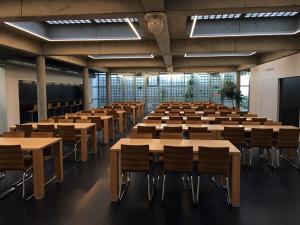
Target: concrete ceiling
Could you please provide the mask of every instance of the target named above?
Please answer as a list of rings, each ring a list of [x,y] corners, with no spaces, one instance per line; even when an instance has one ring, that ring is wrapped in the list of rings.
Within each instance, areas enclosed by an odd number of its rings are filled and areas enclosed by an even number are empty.
[[[241,70],[286,56],[300,51],[300,19],[299,15],[292,17],[260,18],[196,21],[193,34],[201,38],[190,38],[193,22],[190,17],[196,15],[209,15],[216,14],[266,12],[300,12],[300,0],[254,0],[250,1],[242,0],[221,1],[217,0],[126,0],[87,0],[83,2],[78,0],[37,0],[2,0],[0,10],[0,38],[0,46],[23,52],[32,56],[45,55],[51,59],[80,66],[93,68],[104,71],[119,72],[204,72],[215,72]],[[141,40],[130,40],[130,37],[135,37],[134,33],[128,24],[87,24],[65,25],[48,25],[43,21],[52,20],[98,19],[102,18],[137,18],[138,22],[134,23],[134,27],[141,36]],[[161,12],[165,14],[163,31],[155,36],[148,30],[147,23],[144,17],[147,12]],[[185,58],[184,53],[227,53],[230,52],[257,52],[252,56],[228,57]],[[87,55],[125,55],[143,54],[154,55],[154,59],[91,59]],[[77,41],[53,41],[37,37],[3,23],[10,22],[14,24],[22,24],[33,32],[38,32],[48,38],[77,38]],[[103,37],[123,37],[129,40],[98,40],[88,41],[83,38]],[[211,37],[217,35],[221,37]]]

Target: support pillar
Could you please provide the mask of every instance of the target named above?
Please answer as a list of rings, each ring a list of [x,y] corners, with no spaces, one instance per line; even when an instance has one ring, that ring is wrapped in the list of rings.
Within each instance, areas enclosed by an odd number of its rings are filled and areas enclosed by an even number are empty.
[[[237,91],[240,91],[240,77],[241,73],[242,72],[238,71],[236,73],[236,83]],[[240,102],[236,102],[236,105],[237,109],[240,109]]]
[[[106,73],[106,103],[108,106],[111,102],[111,93],[110,89],[111,85],[111,75],[110,73]]]
[[[84,109],[86,110],[90,108],[90,87],[89,74],[89,70],[86,66],[83,70],[83,87],[84,103]]]
[[[36,60],[37,76],[37,92],[38,112],[38,120],[47,119],[47,105],[46,86],[46,73],[45,60],[45,56],[37,56]]]

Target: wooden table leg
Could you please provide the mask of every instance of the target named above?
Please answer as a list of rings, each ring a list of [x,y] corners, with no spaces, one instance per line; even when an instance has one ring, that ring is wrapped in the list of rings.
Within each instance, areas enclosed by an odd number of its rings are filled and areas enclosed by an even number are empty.
[[[135,125],[137,120],[136,119],[136,111],[134,108],[132,111],[132,119],[133,125]]]
[[[97,154],[97,128],[95,124],[92,128],[92,132],[91,133],[92,137],[93,149],[93,153],[96,154]]]
[[[81,161],[87,161],[88,156],[88,152],[87,148],[88,150],[87,141],[88,137],[87,136],[87,129],[81,129]]]
[[[55,174],[56,182],[62,182],[64,178],[63,169],[63,152],[62,141],[60,141],[54,145],[55,155]]]
[[[104,119],[106,120],[102,120],[104,121],[103,134],[104,142],[105,144],[109,144],[109,121],[108,119]]]
[[[111,183],[111,201],[116,201],[118,200],[118,196],[119,180],[119,167],[118,152],[116,152],[110,151],[110,161]]]
[[[233,154],[232,156],[231,175],[231,194],[232,206],[235,207],[239,207],[240,205],[240,154]]]
[[[123,113],[119,113],[119,131],[122,136],[124,135],[124,120]]]
[[[38,151],[33,151],[33,171],[34,189],[35,199],[39,200],[44,198],[44,166],[43,153],[42,149]]]

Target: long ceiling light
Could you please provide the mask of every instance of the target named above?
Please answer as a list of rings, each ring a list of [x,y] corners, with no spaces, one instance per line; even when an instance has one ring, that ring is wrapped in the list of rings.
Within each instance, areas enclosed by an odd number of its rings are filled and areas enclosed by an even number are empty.
[[[254,55],[257,52],[209,52],[207,53],[186,53],[185,52],[184,57],[188,58],[191,57],[197,58],[197,57],[201,58],[208,57],[241,57]]]
[[[136,54],[132,55],[88,55],[89,58],[96,59],[139,59],[154,58],[154,55],[152,54]]]

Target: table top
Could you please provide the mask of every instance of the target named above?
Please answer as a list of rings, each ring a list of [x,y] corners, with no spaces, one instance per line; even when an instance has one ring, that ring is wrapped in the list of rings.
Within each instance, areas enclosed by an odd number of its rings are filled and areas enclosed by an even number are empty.
[[[214,120],[218,117],[215,116],[203,116],[202,115],[201,120],[206,121],[216,121]],[[161,116],[161,120],[169,120],[169,116]],[[253,118],[257,118],[255,117],[245,117],[247,121],[251,121],[252,119]],[[238,118],[236,117],[222,116],[218,116],[220,117],[224,117],[229,118],[230,121],[231,119],[232,118]],[[182,116],[183,120],[187,120],[187,116]],[[148,119],[149,116],[147,116],[143,119]],[[242,117],[237,117],[239,118],[244,118]]]
[[[272,128],[274,132],[278,132],[280,128],[293,129],[299,129],[298,127],[285,125],[232,125],[212,124],[166,124],[148,123],[139,123],[133,128],[135,129],[139,126],[156,126],[156,130],[162,130],[164,126],[174,127],[181,126],[182,126],[183,130],[188,130],[188,127],[206,127],[211,131],[223,131],[224,129],[224,127],[244,127],[245,131],[251,131],[252,128]]]
[[[97,118],[101,119],[102,120],[106,120],[111,119],[114,117],[112,116],[106,115],[102,116],[90,115],[91,116],[83,115],[68,115],[64,117],[67,118],[75,116],[81,117],[81,119],[88,119],[88,117]]]
[[[0,145],[21,145],[22,150],[27,151],[35,151],[46,148],[62,140],[60,139],[62,138],[0,138]]]
[[[199,145],[200,146],[209,147],[229,147],[229,153],[232,154],[240,154],[240,151],[232,144],[229,141],[225,140],[201,140],[179,139],[142,139],[126,138],[122,138],[116,143],[111,147],[111,151],[115,151],[118,152],[121,150],[121,146],[122,144],[133,145],[149,145],[149,150],[152,152],[163,152],[163,146],[167,145],[170,146],[193,146],[193,151],[197,153]]]
[[[25,123],[28,124],[32,124],[34,129],[36,129],[38,124],[42,125],[53,124],[55,125],[55,129],[57,129],[57,126],[60,125],[74,125],[75,129],[79,130],[83,129],[87,129],[92,127],[95,126],[95,123],[61,123],[45,122],[33,122],[29,123]],[[14,127],[16,126],[11,126]]]

